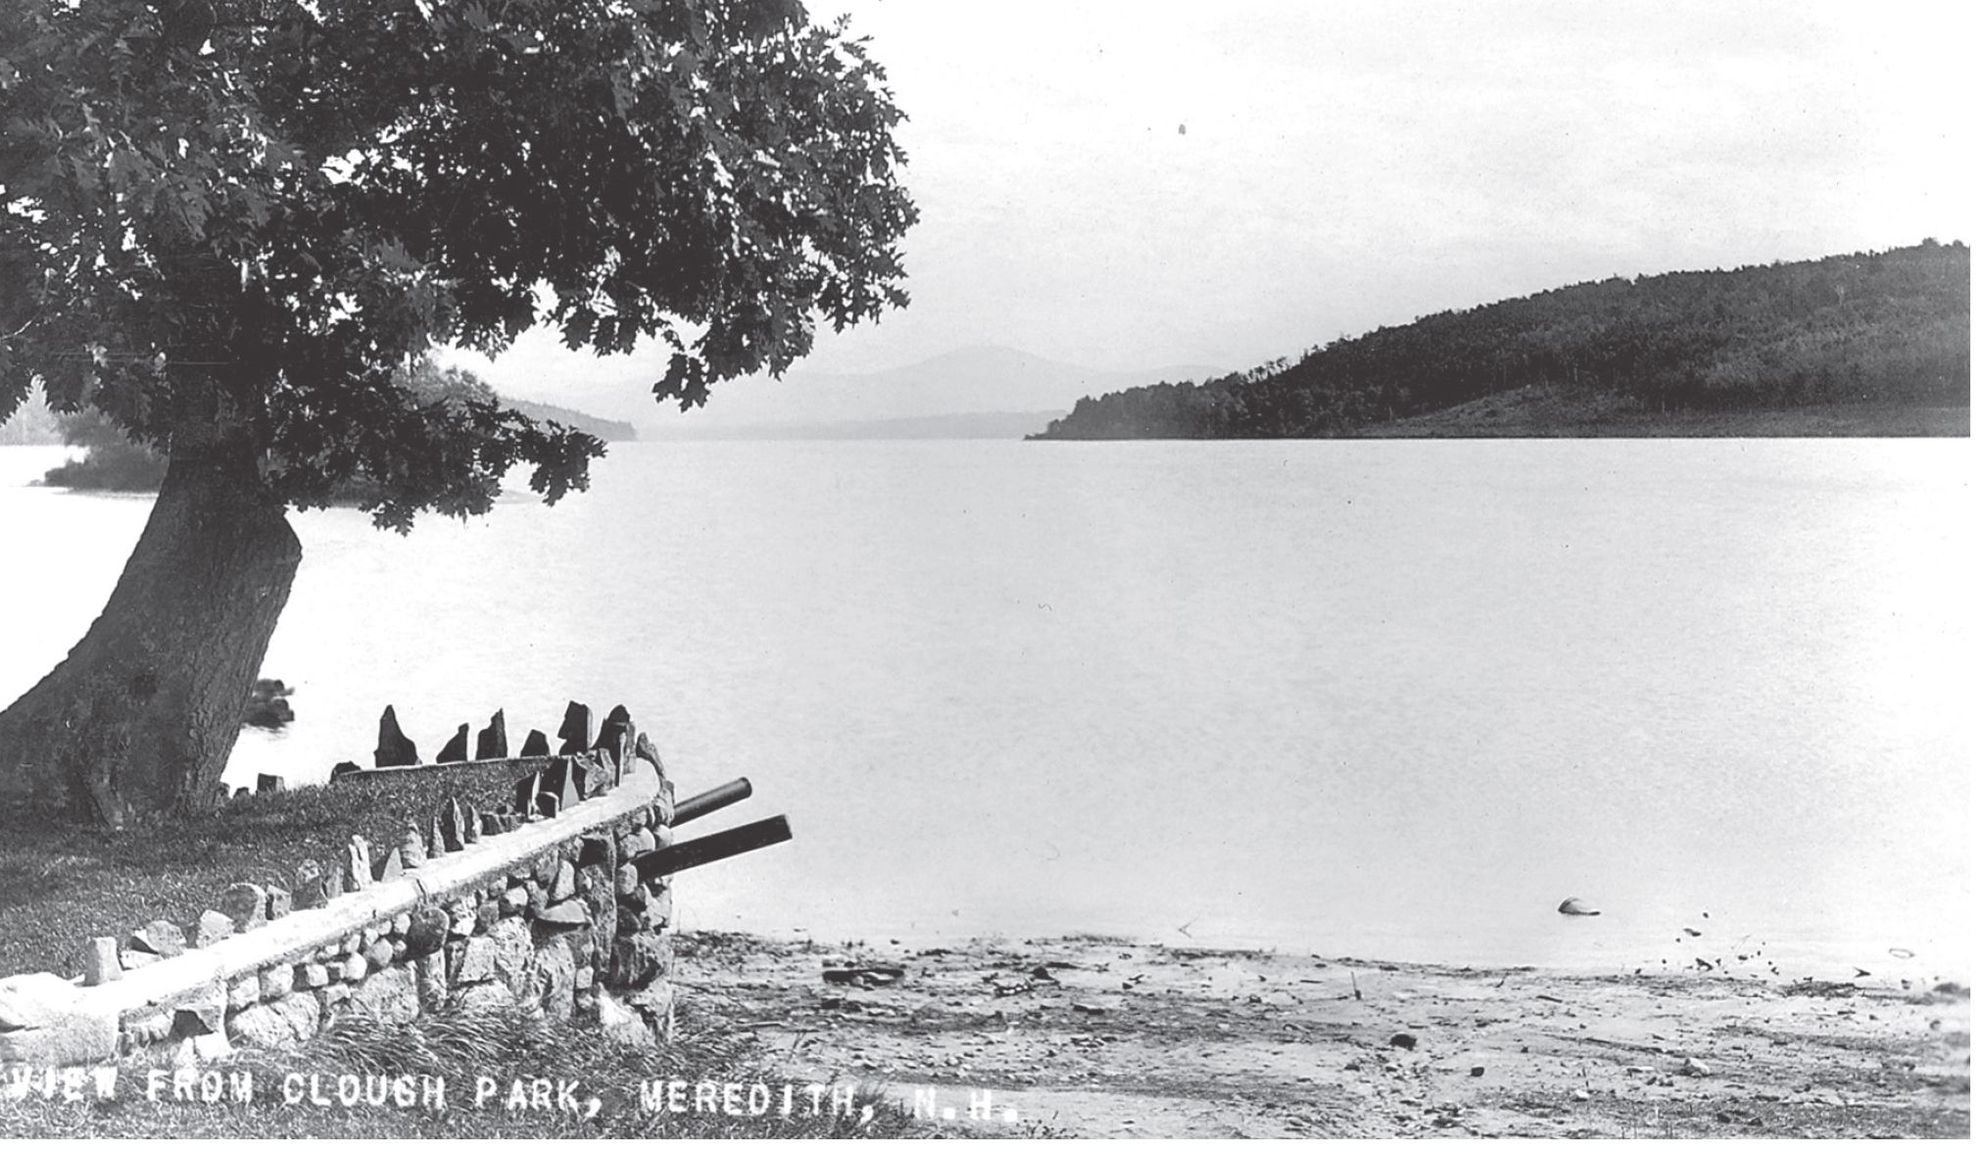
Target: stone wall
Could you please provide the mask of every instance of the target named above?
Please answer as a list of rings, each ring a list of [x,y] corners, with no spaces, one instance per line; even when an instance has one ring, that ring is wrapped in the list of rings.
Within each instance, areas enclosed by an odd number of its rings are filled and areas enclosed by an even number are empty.
[[[569,756],[518,758],[517,807],[480,815],[449,801],[441,813],[410,820],[403,844],[379,852],[356,836],[336,864],[303,863],[291,891],[239,883],[190,926],[155,921],[122,941],[96,938],[82,979],[36,973],[0,980],[0,1060],[71,1066],[133,1054],[173,1060],[217,1057],[235,1046],[290,1047],[309,1040],[339,1014],[358,1013],[398,1023],[446,1007],[526,1006],[560,1020],[576,1015],[618,1030],[664,1035],[672,1025],[670,879],[641,880],[630,859],[671,843],[674,795],[648,742],[629,727],[610,745]]]

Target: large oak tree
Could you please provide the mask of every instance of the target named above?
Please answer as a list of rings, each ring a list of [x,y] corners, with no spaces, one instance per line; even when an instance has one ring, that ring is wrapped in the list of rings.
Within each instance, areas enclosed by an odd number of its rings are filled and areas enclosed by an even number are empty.
[[[376,523],[404,531],[422,509],[461,517],[487,511],[506,471],[523,464],[547,502],[585,486],[596,439],[471,397],[431,398],[404,387],[404,369],[440,342],[495,351],[535,324],[556,324],[570,347],[624,354],[643,336],[665,342],[656,398],[700,405],[712,383],[761,370],[780,371],[809,350],[816,324],[849,325],[906,303],[898,242],[916,214],[899,181],[898,112],[878,67],[844,25],[815,27],[797,0],[7,0],[0,20],[0,420],[17,408],[38,378],[57,411],[93,409],[170,460],[152,515],[104,611],[64,662],[0,716],[0,802],[67,810],[109,824],[210,807],[248,694],[300,559],[286,511],[325,505],[347,481],[362,479]]]

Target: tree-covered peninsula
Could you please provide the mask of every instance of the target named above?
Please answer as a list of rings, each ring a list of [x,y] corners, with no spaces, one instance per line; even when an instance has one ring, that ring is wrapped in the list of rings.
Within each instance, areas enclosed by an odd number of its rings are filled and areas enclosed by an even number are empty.
[[[1085,399],[1034,439],[1250,438],[1398,435],[1609,435],[1639,432],[1968,432],[1970,249],[1929,239],[1915,247],[1745,268],[1607,279],[1432,316],[1310,349],[1295,361],[1282,360],[1200,383],[1166,382]],[[1936,421],[1771,423],[1740,418],[1832,411],[1945,414]]]

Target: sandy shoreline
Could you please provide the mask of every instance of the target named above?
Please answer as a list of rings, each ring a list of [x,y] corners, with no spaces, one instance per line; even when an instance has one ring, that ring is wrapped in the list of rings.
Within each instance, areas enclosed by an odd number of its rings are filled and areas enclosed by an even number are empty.
[[[1085,1136],[1256,1136],[1369,1137],[1439,1135],[1573,1137],[1813,1136],[1961,1136],[1969,1134],[1969,989],[1948,982],[1932,990],[1898,980],[1818,983],[1721,976],[1638,976],[1382,963],[1299,954],[1175,948],[1100,938],[981,940],[937,947],[773,941],[736,935],[698,934],[682,936],[676,974],[684,996],[680,1028],[751,1031],[789,1077],[881,1082],[900,1097],[958,1111],[961,1124]],[[969,1121],[973,1098],[992,1105],[991,1120]]]

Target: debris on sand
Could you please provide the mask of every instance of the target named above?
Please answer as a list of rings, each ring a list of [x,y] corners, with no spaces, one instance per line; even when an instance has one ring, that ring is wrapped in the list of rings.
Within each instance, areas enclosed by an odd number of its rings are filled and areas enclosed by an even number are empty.
[[[821,976],[826,981],[833,984],[854,985],[869,988],[885,985],[892,985],[902,980],[905,974],[904,967],[890,965],[874,964],[823,968]]]

